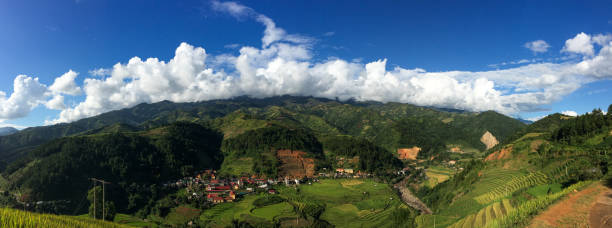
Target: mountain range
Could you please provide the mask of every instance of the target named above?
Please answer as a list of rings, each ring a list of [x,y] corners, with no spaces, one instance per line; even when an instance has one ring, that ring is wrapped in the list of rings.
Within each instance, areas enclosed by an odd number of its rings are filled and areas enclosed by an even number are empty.
[[[18,132],[18,130],[12,127],[1,127],[0,130],[0,136],[4,136],[12,134],[16,132]]]

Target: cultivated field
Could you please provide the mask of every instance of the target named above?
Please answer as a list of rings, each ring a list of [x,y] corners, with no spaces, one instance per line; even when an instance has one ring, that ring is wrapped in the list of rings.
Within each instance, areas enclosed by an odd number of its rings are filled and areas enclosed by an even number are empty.
[[[271,224],[275,222],[283,224],[287,222],[302,223],[301,220],[296,222],[297,216],[292,205],[313,204],[325,205],[325,209],[320,218],[337,227],[358,227],[362,225],[366,227],[391,227],[392,221],[389,217],[394,209],[406,207],[388,185],[365,179],[325,179],[317,183],[300,185],[297,190],[292,187],[277,187],[280,196],[288,201],[258,208],[253,205],[254,200],[265,195],[249,195],[237,202],[219,204],[210,209],[206,210],[201,214],[200,219],[214,226],[223,227],[230,225],[233,219],[253,221]]]
[[[426,174],[428,178],[424,183],[427,187],[433,188],[434,186],[447,180],[453,175],[454,170],[441,166],[435,166],[427,168],[426,173]]]

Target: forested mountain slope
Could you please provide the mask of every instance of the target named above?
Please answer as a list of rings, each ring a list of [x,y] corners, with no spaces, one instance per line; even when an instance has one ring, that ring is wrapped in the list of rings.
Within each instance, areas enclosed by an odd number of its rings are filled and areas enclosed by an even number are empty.
[[[152,104],[141,104],[134,107],[110,112],[71,123],[29,128],[8,136],[0,137],[0,159],[9,162],[19,158],[37,146],[56,138],[80,134],[88,134],[98,131],[110,131],[109,125],[120,124],[115,131],[140,129],[144,130],[168,124],[177,121],[187,121],[201,123],[223,132],[226,138],[273,123],[285,126],[305,128],[314,132],[317,137],[340,134],[363,137],[392,152],[399,147],[416,146],[427,148],[427,153],[446,149],[446,144],[457,144],[482,151],[486,148],[478,139],[488,130],[500,141],[526,126],[521,121],[493,112],[474,113],[464,112],[451,112],[399,103],[358,102],[352,101],[341,102],[333,100],[308,97],[281,96],[261,99],[242,97],[232,99],[190,103],[174,103],[166,101]],[[407,134],[418,139],[414,140],[408,139]],[[451,139],[437,135],[452,135]],[[424,140],[430,137],[438,138]]]
[[[197,124],[178,122],[170,125],[145,131],[101,133],[89,135],[66,137],[46,143],[8,166],[3,175],[9,182],[5,189],[19,190],[22,194],[21,199],[25,201],[51,201],[64,200],[68,204],[63,206],[67,211],[57,210],[62,213],[73,213],[80,209],[78,204],[91,186],[89,178],[94,177],[110,181],[109,192],[119,211],[131,212],[148,207],[161,193],[160,185],[168,181],[173,181],[189,175],[198,170],[214,168],[218,169],[223,159],[220,149],[222,136],[216,132]]]

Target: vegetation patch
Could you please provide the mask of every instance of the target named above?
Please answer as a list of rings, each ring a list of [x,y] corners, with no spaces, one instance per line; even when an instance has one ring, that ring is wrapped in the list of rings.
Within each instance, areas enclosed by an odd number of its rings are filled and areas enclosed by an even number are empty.
[[[547,184],[536,186],[533,187],[528,189],[527,192],[528,193],[535,197],[538,197],[550,194],[556,193],[562,190],[562,185],[558,183],[554,183],[556,184]]]
[[[263,207],[271,205],[276,204],[283,202],[285,202],[285,199],[279,196],[275,195],[265,195],[265,196],[257,198],[254,202],[253,200],[253,206],[255,206],[257,208]]]
[[[83,217],[67,216],[48,214],[41,214],[6,208],[0,208],[0,227],[14,227],[29,228],[46,227],[53,228],[76,227],[99,227],[103,228],[130,227],[128,226],[119,224],[101,220],[95,220],[91,218]]]
[[[546,175],[540,172],[533,172],[524,176],[514,178],[509,182],[495,188],[489,192],[481,195],[474,198],[478,203],[485,204],[497,200],[509,195],[518,190],[522,189],[539,184],[545,183],[549,180]]]
[[[531,217],[535,215],[540,211],[544,209],[561,197],[571,192],[584,187],[592,183],[593,182],[580,182],[570,186],[557,193],[544,196],[531,200],[525,202],[517,206],[515,210],[510,211],[507,215],[499,219],[497,219],[491,222],[491,227],[514,227],[524,225],[528,222]]]

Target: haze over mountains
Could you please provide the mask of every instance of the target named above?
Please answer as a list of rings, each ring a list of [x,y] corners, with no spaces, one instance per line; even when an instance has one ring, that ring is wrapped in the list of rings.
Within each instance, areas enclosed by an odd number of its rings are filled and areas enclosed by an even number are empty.
[[[0,128],[0,136],[3,136],[12,134],[18,131],[18,130],[12,127],[4,127]]]

